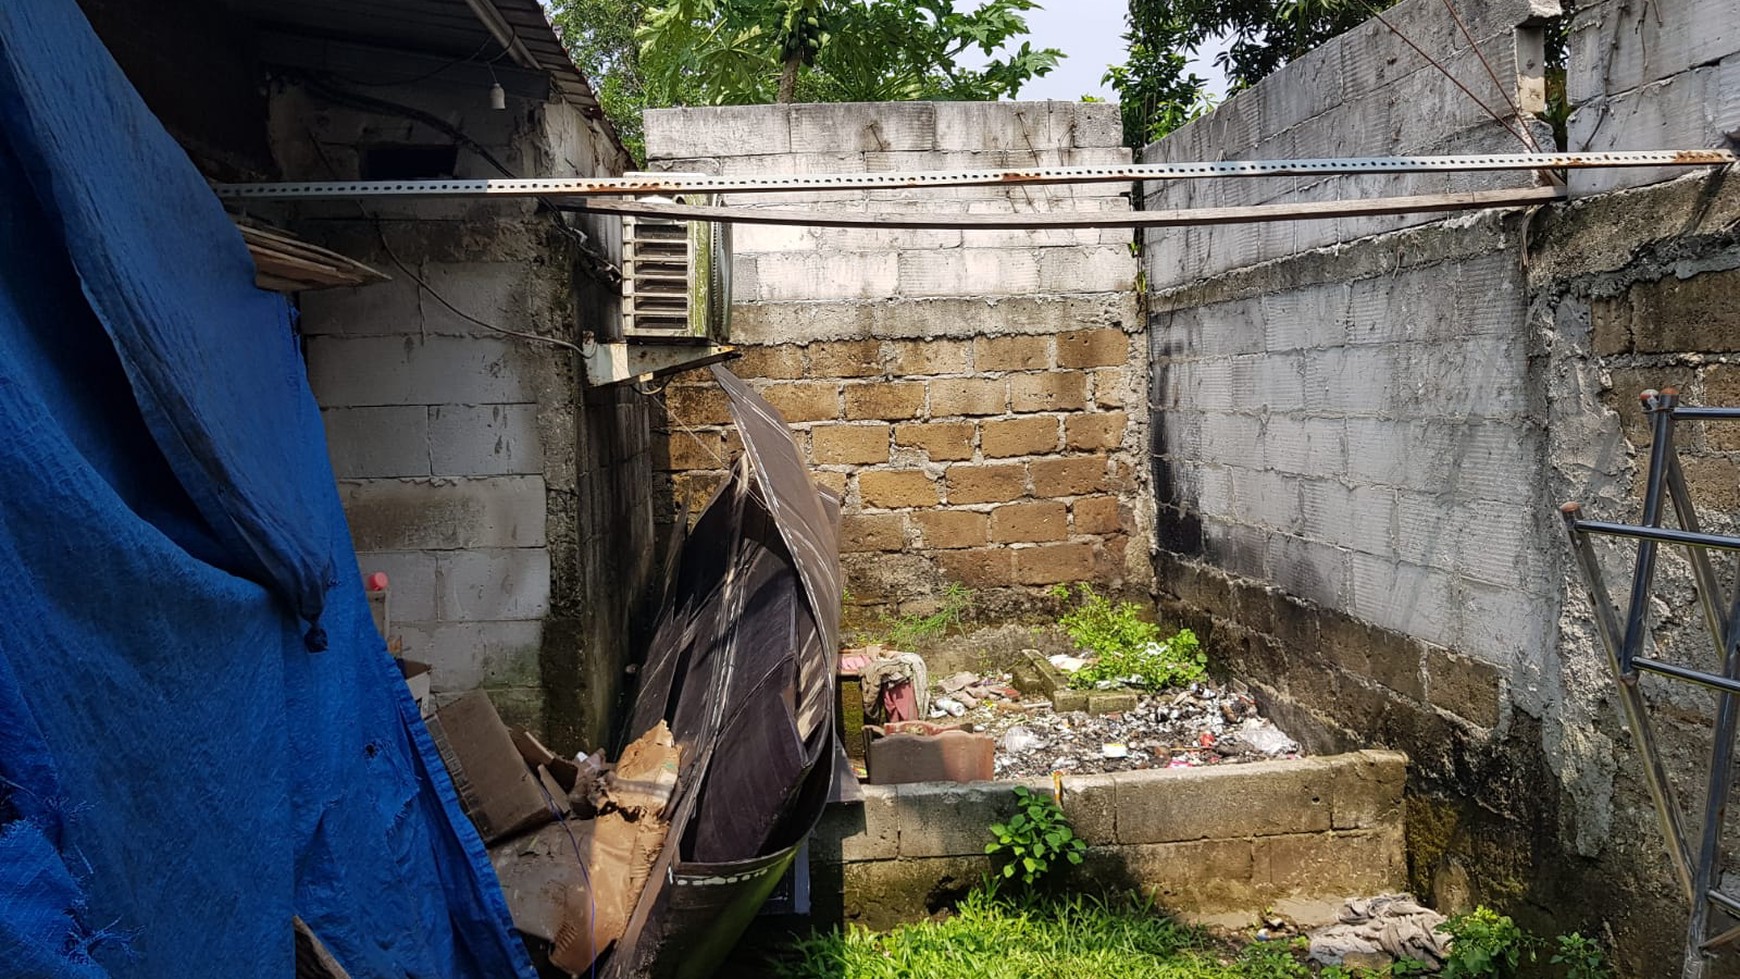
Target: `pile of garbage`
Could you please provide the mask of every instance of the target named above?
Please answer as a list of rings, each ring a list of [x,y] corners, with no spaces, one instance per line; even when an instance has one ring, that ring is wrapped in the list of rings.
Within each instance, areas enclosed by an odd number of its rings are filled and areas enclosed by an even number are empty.
[[[1057,771],[1081,774],[1196,766],[1299,757],[1301,747],[1261,714],[1254,699],[1243,689],[1198,682],[1180,690],[1138,695],[1132,708],[1110,713],[1056,712],[1049,701],[1022,697],[1005,675],[960,673],[939,681],[931,701],[931,719],[967,726],[996,740],[994,771],[998,778],[1041,776]]]

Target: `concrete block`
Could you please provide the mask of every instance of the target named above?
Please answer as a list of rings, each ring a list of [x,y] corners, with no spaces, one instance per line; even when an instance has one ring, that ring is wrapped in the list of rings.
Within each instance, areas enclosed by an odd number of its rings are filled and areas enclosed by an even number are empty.
[[[1348,611],[1358,617],[1393,631],[1443,645],[1454,645],[1457,619],[1454,577],[1442,571],[1390,560],[1355,551],[1350,556],[1352,593]]]
[[[318,336],[307,339],[309,380],[318,401],[325,407],[345,407],[452,403],[471,404],[535,403],[536,358],[543,354],[528,350],[521,341],[464,337],[352,337]]]
[[[1030,150],[1034,147],[1052,147],[1061,143],[1053,131],[1052,103],[1037,102],[935,102],[936,148],[943,151]]]
[[[534,405],[437,405],[428,409],[429,449],[434,475],[463,476],[535,474],[543,471],[544,458],[538,424],[538,408]]]
[[[1686,148],[1717,148],[1726,144],[1726,134],[1740,130],[1740,55],[1731,55],[1717,64],[1695,68],[1628,92],[1582,104],[1572,115],[1569,125],[1569,144],[1573,151],[1602,152],[1647,147]],[[1679,168],[1641,168],[1637,169],[1576,171],[1569,177],[1572,196],[1585,196],[1682,177],[1683,173]]]
[[[1211,912],[1264,907],[1266,895],[1253,884],[1252,841],[1240,839],[1216,839],[1195,842],[1091,848],[1083,865],[1083,878],[1098,883],[1108,881],[1133,888],[1152,897],[1158,905],[1176,912]]]
[[[930,857],[982,855],[989,839],[988,826],[1007,818],[1015,812],[1015,800],[1009,783],[921,783],[902,785],[897,788],[897,803],[900,809],[899,855],[902,860]]]
[[[896,253],[780,253],[758,256],[756,260],[756,299],[767,302],[784,302],[800,300],[839,300],[887,298],[896,294],[903,280],[899,270],[900,263]]]
[[[1121,292],[1134,290],[1138,259],[1125,247],[1096,245],[1091,247],[1043,248],[1038,253],[1038,290],[1047,293]]]
[[[417,311],[422,335],[492,336],[491,332],[455,312],[456,309],[485,323],[520,331],[561,326],[540,310],[534,299],[541,284],[534,279],[535,266],[526,261],[510,262],[424,262],[417,271],[428,287],[419,294]],[[454,307],[435,299],[435,294]]]
[[[1331,824],[1330,797],[1335,766],[1324,758],[1183,770],[1164,770],[1122,773],[1116,783],[1118,803],[1117,836],[1120,844],[1165,843],[1327,831]]]
[[[358,551],[439,550],[504,547],[542,547],[545,543],[545,480],[536,476],[508,476],[436,481],[366,480],[340,482],[339,491]]]
[[[1460,652],[1494,663],[1522,663],[1541,669],[1553,652],[1562,599],[1530,589],[1498,587],[1478,582],[1462,581],[1459,585],[1456,625],[1452,636],[1439,642]]]
[[[1610,0],[1578,6],[1568,32],[1569,54],[1567,80],[1568,95],[1573,105],[1634,89],[1675,75],[1697,66],[1712,64],[1740,51],[1740,0],[1659,0],[1644,8]]]
[[[357,287],[308,291],[300,297],[300,317],[297,327],[305,336],[415,334],[420,331],[419,288],[413,280],[400,276],[388,281]]]
[[[898,256],[898,286],[883,293],[911,297],[1026,294],[1040,291],[1038,258],[1032,251],[1010,252],[987,249],[963,249],[954,251],[930,252],[901,252]]]
[[[478,622],[404,622],[399,625],[404,657],[432,664],[431,687],[436,694],[462,692],[487,686],[534,687],[539,685],[539,656],[544,622],[536,620]]]
[[[825,809],[810,845],[811,860],[825,863],[860,862],[895,859],[899,854],[899,810],[897,804],[897,790],[891,786],[863,785],[861,789],[864,803],[858,806],[835,805]]]
[[[540,547],[533,548],[445,551],[437,554],[438,616],[443,621],[490,621],[540,619],[548,613],[550,604],[551,573],[549,551]]]
[[[1115,773],[1094,775],[1066,776],[1063,780],[1062,808],[1074,832],[1091,846],[1111,845],[1117,842],[1116,827],[1118,808],[1116,784],[1122,775]]]
[[[792,152],[840,152],[930,151],[936,147],[934,102],[863,104],[799,104],[790,107],[790,138]]]
[[[337,478],[413,477],[430,475],[430,448],[428,409],[420,406],[366,408],[330,408],[322,411],[329,454]]]
[[[792,151],[790,105],[762,105],[647,110],[644,117],[648,162],[664,159],[716,156],[725,157],[746,155],[745,150],[764,155],[784,154]]]
[[[390,612],[393,622],[436,620],[436,553],[426,551],[364,551],[357,554],[358,566],[364,575],[379,571],[388,575],[390,593]]]
[[[1369,831],[1355,831],[1326,836],[1285,836],[1260,839],[1252,843],[1252,878],[1277,897],[1307,894],[1375,894],[1396,892],[1406,885],[1406,869],[1400,825]]]
[[[1350,553],[1346,548],[1285,534],[1267,533],[1259,537],[1262,561],[1258,566],[1240,569],[1249,576],[1262,577],[1291,594],[1326,607],[1335,608],[1345,606],[1350,594]]]

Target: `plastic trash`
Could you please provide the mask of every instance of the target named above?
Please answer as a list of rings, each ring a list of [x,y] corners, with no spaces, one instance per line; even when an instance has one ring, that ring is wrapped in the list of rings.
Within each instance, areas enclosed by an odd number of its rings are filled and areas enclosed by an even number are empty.
[[[1049,662],[1060,671],[1067,673],[1076,672],[1086,665],[1086,659],[1065,654],[1056,654],[1049,657]]]
[[[1037,749],[1044,746],[1045,742],[1042,738],[1030,729],[1024,726],[1017,726],[1009,729],[1005,732],[999,744],[1000,750],[1008,754],[1023,754]]]
[[[1101,756],[1108,759],[1120,759],[1129,757],[1129,749],[1127,745],[1119,743],[1107,743],[1102,745],[1101,750]]]
[[[966,713],[968,708],[960,701],[947,697],[938,697],[933,702],[933,707],[955,717],[961,717]]]
[[[1297,752],[1299,748],[1297,744],[1270,722],[1262,719],[1253,718],[1246,721],[1237,732],[1238,739],[1249,745],[1252,749],[1266,755],[1273,756]]]

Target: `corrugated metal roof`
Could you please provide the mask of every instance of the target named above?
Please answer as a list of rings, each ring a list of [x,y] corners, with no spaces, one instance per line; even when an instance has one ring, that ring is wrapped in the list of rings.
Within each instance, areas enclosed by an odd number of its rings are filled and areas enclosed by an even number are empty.
[[[229,0],[229,5],[265,29],[458,59],[468,58],[492,42],[493,36],[465,0]],[[572,62],[536,0],[489,0],[513,34],[550,78],[554,88],[569,102],[594,117],[602,115],[595,92],[581,71]]]

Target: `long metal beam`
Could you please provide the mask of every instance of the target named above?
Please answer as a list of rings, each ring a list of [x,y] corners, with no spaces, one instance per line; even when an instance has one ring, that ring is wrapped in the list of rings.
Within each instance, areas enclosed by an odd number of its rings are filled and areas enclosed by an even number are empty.
[[[577,211],[727,223],[877,229],[1047,230],[1051,229],[1179,227],[1472,210],[1488,208],[1530,206],[1565,199],[1563,188],[1539,188],[1369,199],[1151,211],[1079,211],[1003,214],[937,214],[878,211],[869,213],[668,204],[642,201],[587,200],[571,207]]]
[[[639,174],[625,177],[578,178],[461,179],[214,184],[218,196],[233,199],[355,199],[385,197],[573,197],[695,193],[759,193],[884,190],[915,188],[1098,183],[1215,178],[1306,176],[1432,172],[1528,171],[1646,167],[1696,167],[1735,164],[1737,156],[1729,150],[1664,150],[1656,151],[1568,154],[1505,154],[1227,161],[1087,167],[1044,167],[992,170],[728,176]]]

